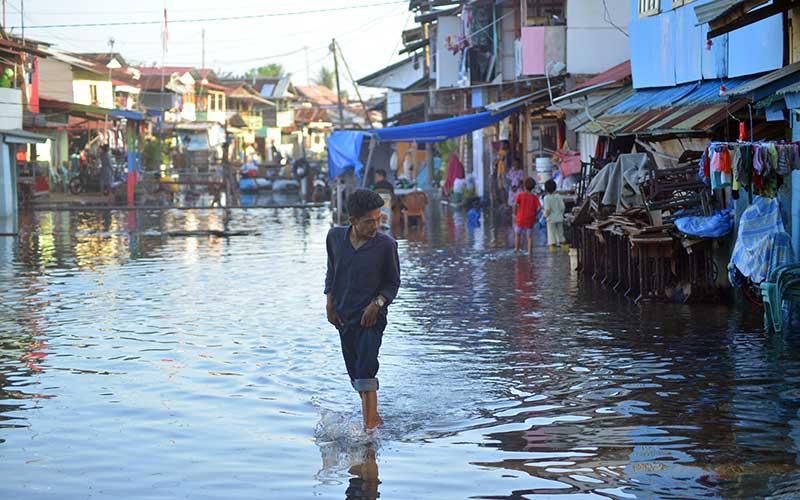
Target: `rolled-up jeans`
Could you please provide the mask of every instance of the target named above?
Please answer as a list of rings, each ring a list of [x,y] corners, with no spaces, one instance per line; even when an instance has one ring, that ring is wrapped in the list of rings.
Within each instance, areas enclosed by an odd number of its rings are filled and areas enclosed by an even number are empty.
[[[379,368],[378,356],[386,323],[385,318],[379,317],[377,323],[371,327],[362,327],[359,322],[350,322],[339,328],[342,352],[348,374],[350,378],[352,387],[357,391],[377,391],[379,386],[376,376]]]

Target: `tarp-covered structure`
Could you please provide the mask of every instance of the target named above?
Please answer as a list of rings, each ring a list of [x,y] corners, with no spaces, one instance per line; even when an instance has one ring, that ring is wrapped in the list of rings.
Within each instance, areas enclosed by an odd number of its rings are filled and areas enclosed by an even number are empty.
[[[461,136],[497,123],[517,111],[528,102],[546,95],[546,90],[532,93],[528,95],[493,104],[486,107],[487,111],[463,116],[367,131],[335,131],[328,139],[328,152],[329,178],[334,179],[352,167],[356,176],[361,177],[364,165],[359,159],[360,149],[365,137],[369,137],[380,142],[398,142],[435,143]]]
[[[366,136],[366,132],[353,130],[354,131],[339,131],[332,133],[327,142],[328,153],[329,178],[332,179],[339,177],[352,167],[358,176],[364,167],[359,158],[364,137]]]

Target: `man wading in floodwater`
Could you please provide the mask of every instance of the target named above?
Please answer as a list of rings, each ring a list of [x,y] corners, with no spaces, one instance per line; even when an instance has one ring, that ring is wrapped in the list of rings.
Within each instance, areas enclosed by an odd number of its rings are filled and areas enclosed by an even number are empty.
[[[327,235],[327,271],[324,291],[327,296],[327,319],[339,332],[346,368],[353,387],[361,397],[365,430],[372,430],[383,423],[377,409],[378,371],[378,354],[384,330],[387,324],[387,308],[396,296],[400,283],[399,261],[396,242],[389,236],[378,232],[381,222],[381,209],[384,200],[375,192],[359,188],[347,198],[350,226],[332,228]]]

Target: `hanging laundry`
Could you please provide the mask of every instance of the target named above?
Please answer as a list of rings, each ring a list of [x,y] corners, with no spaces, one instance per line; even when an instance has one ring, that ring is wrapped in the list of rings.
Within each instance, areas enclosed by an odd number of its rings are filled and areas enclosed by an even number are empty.
[[[737,270],[754,283],[761,283],[766,279],[770,271],[777,267],[791,262],[793,258],[790,236],[785,231],[777,199],[771,198],[756,196],[752,205],[745,210],[740,219],[736,242],[728,269],[729,280],[735,288],[739,285],[735,275]]]
[[[732,183],[732,190],[737,191],[741,189],[742,187],[740,180],[743,175],[743,157],[742,150],[747,146],[733,145],[734,150],[732,164],[733,162],[732,173],[733,180]]]

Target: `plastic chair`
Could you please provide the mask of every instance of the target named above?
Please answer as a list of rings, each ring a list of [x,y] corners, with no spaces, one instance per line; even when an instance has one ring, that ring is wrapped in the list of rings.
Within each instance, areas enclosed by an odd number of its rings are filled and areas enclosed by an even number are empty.
[[[766,332],[783,332],[783,304],[784,300],[795,301],[800,301],[800,264],[790,264],[776,268],[770,272],[768,279],[760,285],[762,294],[764,310],[764,324]]]
[[[423,192],[419,191],[415,191],[404,196],[402,200],[403,206],[403,217],[405,226],[408,227],[410,217],[418,217],[423,226],[425,223],[425,217],[424,210],[428,202],[428,196]]]

